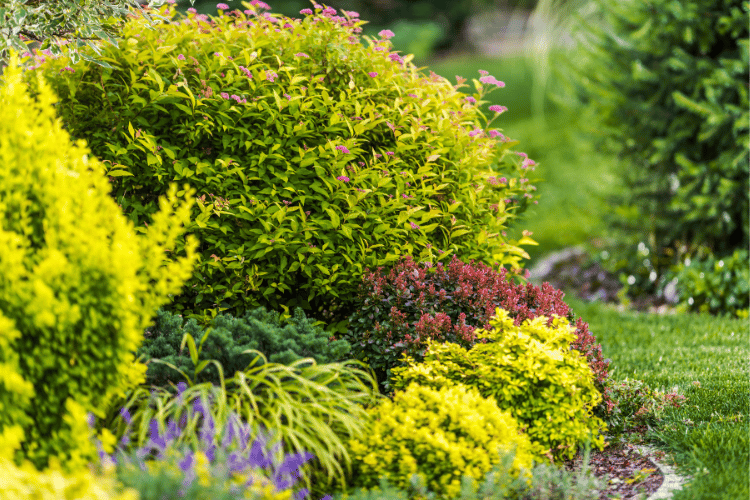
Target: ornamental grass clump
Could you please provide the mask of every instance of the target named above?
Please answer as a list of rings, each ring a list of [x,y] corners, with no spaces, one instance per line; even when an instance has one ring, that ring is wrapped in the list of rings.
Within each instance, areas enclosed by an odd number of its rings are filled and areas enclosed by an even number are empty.
[[[390,369],[403,365],[402,355],[406,354],[418,361],[423,360],[428,340],[454,343],[468,349],[480,340],[474,330],[481,328],[488,329],[497,307],[506,310],[517,326],[529,319],[545,316],[548,324],[552,323],[552,315],[564,317],[575,326],[575,336],[570,347],[584,355],[594,375],[597,389],[604,394],[603,412],[611,408],[606,391],[609,360],[603,359],[600,345],[588,328],[588,324],[574,315],[563,299],[563,293],[544,283],[540,288],[528,283],[524,285],[516,283],[504,268],[496,270],[480,262],[464,263],[454,255],[448,264],[417,263],[409,255],[389,269],[367,270],[360,285],[356,312],[351,317],[347,333],[340,337],[351,343],[353,356],[367,362],[375,372],[383,390],[389,391]]]
[[[315,315],[325,309],[329,330],[342,331],[351,312],[347,305],[365,269],[391,263],[408,254],[435,262],[457,251],[470,258],[517,267],[527,255],[520,245],[530,243],[507,238],[503,233],[534,198],[533,161],[511,149],[516,144],[490,125],[480,108],[484,94],[505,84],[488,74],[474,81],[473,103],[458,88],[465,86],[463,77],[454,85],[436,74],[422,75],[407,57],[394,53],[385,31],[376,39],[360,40],[362,22],[353,14],[317,5],[298,19],[264,13],[263,2],[244,3],[246,10],[221,10],[215,18],[190,12],[185,18],[166,5],[159,12],[170,20],[147,30],[143,20],[135,16],[123,26],[118,46],[101,47],[102,57],[112,68],[49,57],[37,67],[60,96],[59,115],[73,136],[87,139],[94,154],[106,162],[114,199],[137,227],[146,230],[156,206],[155,201],[173,179],[195,188],[197,201],[187,233],[198,236],[201,258],[191,279],[169,306],[170,311],[206,321],[223,311],[238,316],[260,304],[274,310],[299,306]]]
[[[365,409],[380,399],[374,379],[362,362],[354,360],[341,363],[316,364],[314,360],[307,358],[285,365],[268,362],[260,352],[255,352],[257,362],[225,381],[221,365],[214,360],[197,361],[200,354],[191,335],[187,334],[187,345],[196,368],[191,378],[182,373],[186,381],[168,388],[140,386],[112,408],[97,426],[107,430],[111,440],[103,443],[105,453],[112,453],[111,447],[118,440],[140,448],[148,444],[154,418],[162,429],[171,420],[179,423],[186,430],[175,437],[175,446],[190,445],[195,449],[200,443],[198,424],[201,418],[208,418],[222,426],[234,413],[259,433],[261,428],[283,441],[284,451],[288,453],[312,452],[316,459],[304,468],[302,479],[306,488],[313,489],[312,468],[317,477],[345,483],[345,475],[350,467],[351,460],[345,444],[348,439],[361,434],[369,421]],[[212,362],[219,372],[220,386],[208,382],[193,384],[200,373]],[[199,399],[204,411],[191,414],[185,402]]]
[[[474,388],[484,397],[493,398],[501,410],[509,412],[518,422],[534,446],[535,459],[571,459],[587,442],[603,450],[605,423],[593,414],[593,410],[602,399],[594,384],[594,376],[584,357],[569,346],[575,338],[574,329],[564,317],[555,316],[548,318],[541,316],[516,326],[506,310],[497,308],[495,316],[490,320],[491,329],[477,331],[478,340],[486,339],[487,343],[479,342],[468,349],[451,342],[443,343],[429,341],[424,361],[420,363],[407,357],[407,366],[394,369],[393,388],[397,391],[416,383],[434,389],[463,385]]]

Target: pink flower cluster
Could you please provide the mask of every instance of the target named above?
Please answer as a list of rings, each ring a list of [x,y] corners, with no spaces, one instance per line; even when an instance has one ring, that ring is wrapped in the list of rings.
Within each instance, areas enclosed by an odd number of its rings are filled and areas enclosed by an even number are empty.
[[[346,154],[348,154],[351,152],[344,146],[342,145],[338,145],[334,148]]]
[[[480,77],[479,81],[482,83],[489,84],[493,84],[500,88],[501,88],[505,87],[505,83],[496,79],[495,77],[487,75],[488,76],[484,76]]]
[[[489,107],[490,112],[491,111],[493,111],[499,114],[501,114],[506,111],[508,110],[508,108],[504,106],[497,105],[493,105]]]
[[[342,182],[347,183],[350,181],[349,177],[345,176],[338,176],[336,179]]]

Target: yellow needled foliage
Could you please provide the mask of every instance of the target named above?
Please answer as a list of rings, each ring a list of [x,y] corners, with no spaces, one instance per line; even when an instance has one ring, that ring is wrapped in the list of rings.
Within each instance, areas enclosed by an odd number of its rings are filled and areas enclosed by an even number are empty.
[[[0,83],[0,458],[12,458],[18,466],[26,458],[40,471],[48,465],[50,457],[58,457],[66,472],[85,465],[97,457],[87,418],[104,415],[110,403],[144,381],[146,366],[136,362],[133,354],[143,340],[143,332],[158,307],[169,302],[169,294],[177,294],[193,268],[197,243],[193,238],[175,243],[189,217],[192,192],[179,206],[174,185],[160,202],[161,209],[143,236],[138,236],[109,193],[111,189],[100,162],[92,157],[84,141],[72,142],[55,114],[56,97],[40,77],[33,95],[24,84],[18,58],[14,53]],[[182,257],[167,259],[167,251]]]

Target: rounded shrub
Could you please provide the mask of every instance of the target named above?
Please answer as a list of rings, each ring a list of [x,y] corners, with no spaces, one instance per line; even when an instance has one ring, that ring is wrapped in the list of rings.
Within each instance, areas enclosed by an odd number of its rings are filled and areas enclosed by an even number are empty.
[[[500,462],[504,454],[514,452],[515,456],[511,471],[515,477],[532,467],[532,447],[527,437],[519,432],[517,421],[506,412],[500,410],[492,399],[485,399],[475,390],[460,386],[444,387],[437,390],[412,383],[406,390],[395,393],[392,401],[387,399],[369,410],[371,424],[361,435],[348,443],[353,459],[353,475],[352,486],[360,488],[372,488],[380,485],[380,478],[386,478],[391,485],[404,489],[411,483],[412,476],[416,474],[428,489],[442,498],[456,498],[461,489],[462,475],[480,481],[492,467]]]
[[[424,361],[418,364],[409,358],[409,366],[394,369],[393,388],[398,390],[415,383],[437,389],[462,384],[477,389],[484,397],[493,398],[501,410],[509,412],[524,428],[532,443],[540,448],[543,454],[551,459],[572,458],[588,440],[601,449],[604,443],[602,432],[607,427],[592,412],[601,399],[601,395],[595,388],[593,374],[582,355],[569,347],[575,337],[574,330],[565,318],[555,316],[549,326],[547,317],[538,317],[516,326],[506,310],[498,309],[491,322],[492,330],[478,330],[478,339],[488,339],[487,343],[479,342],[468,350],[454,343],[429,342]]]
[[[260,308],[248,311],[243,317],[237,318],[223,312],[211,320],[207,329],[199,326],[194,319],[184,321],[180,316],[162,310],[158,311],[153,325],[145,331],[143,343],[136,353],[139,359],[147,365],[146,384],[163,386],[182,379],[177,369],[190,374],[197,368],[183,341],[187,333],[200,342],[199,364],[205,360],[216,360],[221,366],[225,376],[231,378],[236,372],[246,370],[252,363],[255,367],[265,359],[272,363],[290,364],[303,358],[312,358],[319,364],[347,360],[351,348],[345,340],[329,341],[329,335],[311,319],[307,318],[301,308],[296,308],[292,317],[282,321],[279,313]],[[215,365],[209,363],[194,383],[205,382],[220,385],[220,379]]]
[[[544,316],[549,326],[553,323],[552,315],[565,316],[575,327],[575,336],[570,346],[584,355],[594,375],[597,389],[605,394],[603,404],[608,401],[606,394],[609,360],[603,359],[600,345],[588,329],[588,324],[575,316],[563,300],[563,293],[544,283],[540,288],[529,283],[517,284],[504,268],[495,270],[479,262],[464,263],[454,255],[448,264],[416,263],[409,255],[389,269],[367,270],[360,285],[356,312],[351,316],[347,332],[340,337],[350,342],[354,356],[367,362],[375,372],[384,390],[388,392],[391,368],[404,365],[403,355],[407,354],[417,361],[424,359],[428,341],[451,342],[468,349],[478,341],[486,343],[487,339],[479,339],[475,330],[479,328],[490,329],[491,319],[498,307],[505,310],[518,327],[526,320]]]
[[[153,312],[179,290],[192,269],[196,243],[192,237],[184,241],[184,257],[164,258],[166,248],[171,250],[183,223],[188,222],[191,198],[176,209],[176,186],[172,186],[159,201],[160,208],[147,232],[140,238],[109,195],[110,185],[83,142],[72,143],[54,113],[55,96],[38,74],[35,100],[24,85],[18,58],[14,56],[0,83],[0,303],[0,357],[3,361],[0,380],[0,455],[12,456],[17,465],[27,458],[40,471],[47,466],[49,457],[57,457],[67,472],[84,465],[95,452],[86,428],[86,412],[101,415],[108,404],[142,382],[146,367],[135,362],[134,353]]]
[[[140,16],[124,24],[118,47],[101,47],[103,59],[111,68],[49,56],[38,68],[60,96],[59,113],[73,137],[86,138],[94,154],[108,165],[113,197],[136,226],[146,231],[156,207],[155,200],[174,179],[195,188],[197,200],[188,232],[199,237],[201,258],[191,279],[169,307],[172,312],[209,318],[226,311],[238,317],[259,304],[275,310],[297,306],[317,312],[331,310],[330,329],[342,328],[349,314],[346,305],[364,271],[411,254],[425,260],[439,260],[455,252],[481,261],[520,266],[527,253],[502,233],[535,197],[528,175],[534,162],[510,149],[516,144],[492,128],[479,108],[487,90],[505,85],[489,74],[473,81],[477,92],[467,97],[454,85],[438,75],[423,76],[407,59],[391,51],[388,32],[364,45],[359,36],[363,22],[326,6],[297,19],[262,13],[262,2],[243,10],[220,11],[218,18],[189,13],[185,19],[166,4],[161,11],[169,20],[147,30]]]
[[[743,0],[697,0],[689,2],[666,0],[595,0],[597,21],[578,24],[577,35],[582,39],[580,58],[567,55],[573,72],[568,79],[577,83],[577,95],[586,106],[601,137],[624,162],[622,172],[627,194],[618,202],[616,222],[626,231],[620,235],[636,245],[639,241],[650,249],[648,257],[655,276],[644,286],[658,282],[669,268],[705,247],[719,258],[729,257],[734,251],[748,248],[749,215],[748,166],[750,159],[748,81],[750,77],[748,15],[750,4]],[[627,262],[632,268],[642,267],[639,260]],[[622,244],[612,251],[619,254]],[[662,281],[659,291],[668,284]]]

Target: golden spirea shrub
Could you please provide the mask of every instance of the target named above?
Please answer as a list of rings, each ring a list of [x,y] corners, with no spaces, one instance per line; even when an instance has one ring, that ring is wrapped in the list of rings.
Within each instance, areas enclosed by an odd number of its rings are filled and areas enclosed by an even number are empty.
[[[393,387],[397,390],[416,383],[437,389],[460,384],[475,388],[485,397],[493,398],[501,409],[509,412],[525,429],[534,446],[536,457],[572,458],[580,447],[591,437],[593,446],[603,447],[604,439],[600,432],[605,429],[605,423],[593,415],[592,410],[602,398],[594,383],[594,376],[584,357],[579,351],[571,350],[570,343],[577,337],[566,318],[555,316],[551,325],[547,326],[548,317],[541,316],[515,326],[507,311],[498,308],[490,323],[492,330],[476,329],[478,342],[468,350],[454,343],[429,342],[423,363],[416,363],[409,357],[409,366],[395,368]]]
[[[108,404],[144,380],[146,367],[133,358],[153,314],[189,277],[195,257],[196,241],[191,238],[180,257],[165,259],[189,217],[191,199],[177,208],[176,185],[160,201],[161,208],[143,237],[137,235],[110,195],[110,187],[101,164],[90,156],[84,142],[72,143],[54,112],[55,95],[39,76],[34,96],[23,82],[18,59],[14,55],[0,82],[0,361],[0,457],[11,459],[18,465],[28,458],[40,471],[47,466],[49,457],[58,456],[67,473],[96,459],[96,450],[89,432],[87,412],[102,417]],[[111,442],[110,436],[102,436],[104,442]]]
[[[492,399],[485,399],[476,390],[460,386],[444,387],[438,390],[414,384],[395,394],[393,400],[386,400],[370,410],[372,418],[370,426],[359,439],[352,439],[349,444],[353,462],[353,487],[372,488],[379,486],[379,477],[385,476],[391,484],[406,489],[413,474],[419,475],[431,491],[445,498],[456,498],[461,490],[461,479],[464,474],[479,481],[496,464],[500,463],[503,453],[514,451],[515,456],[511,472],[517,478],[522,469],[530,470],[532,458],[531,446],[527,437],[519,431],[517,421],[508,413],[500,410]]]

